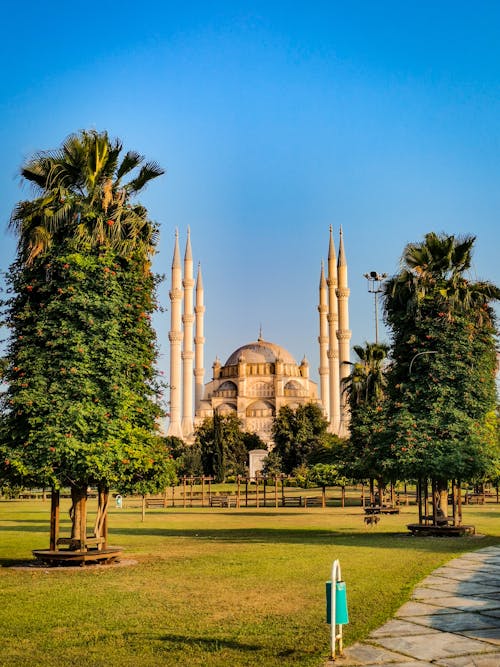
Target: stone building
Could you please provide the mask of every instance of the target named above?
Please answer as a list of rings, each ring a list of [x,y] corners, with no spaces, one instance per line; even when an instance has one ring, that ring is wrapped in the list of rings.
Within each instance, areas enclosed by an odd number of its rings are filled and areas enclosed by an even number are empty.
[[[264,340],[260,334],[257,341],[246,344],[233,351],[223,366],[217,358],[212,366],[212,380],[204,384],[203,352],[204,348],[204,293],[200,266],[194,280],[190,234],[188,229],[183,268],[180,256],[178,235],[176,231],[172,273],[171,301],[170,356],[170,419],[167,434],[191,441],[195,426],[216,411],[221,414],[236,413],[243,425],[243,429],[258,434],[266,443],[270,443],[273,418],[282,406],[294,407],[311,402],[321,405],[332,432],[341,435],[347,434],[349,414],[341,390],[342,379],[349,373],[349,354],[351,333],[349,329],[347,265],[341,229],[338,256],[335,251],[332,229],[330,228],[327,274],[321,264],[319,291],[319,317],[320,395],[316,383],[309,378],[309,365],[305,357],[299,365],[285,348]]]
[[[264,340],[260,335],[257,341],[244,345],[231,354],[223,366],[217,359],[213,365],[213,380],[205,385],[204,397],[196,413],[195,421],[199,421],[217,411],[220,415],[235,412],[243,424],[245,430],[256,433],[268,444],[271,440],[271,431],[273,418],[282,406],[288,405],[293,408],[311,401],[319,403],[316,383],[309,379],[309,365],[305,357],[299,366],[294,358],[282,347]]]

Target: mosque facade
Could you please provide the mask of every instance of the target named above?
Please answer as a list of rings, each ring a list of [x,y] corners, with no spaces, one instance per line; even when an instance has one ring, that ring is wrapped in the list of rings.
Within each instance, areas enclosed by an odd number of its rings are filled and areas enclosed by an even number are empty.
[[[299,365],[285,348],[263,339],[261,333],[256,341],[242,345],[229,356],[224,364],[217,358],[212,365],[212,380],[204,384],[204,291],[200,265],[195,280],[190,235],[188,230],[184,259],[181,263],[178,232],[175,237],[170,298],[171,307],[170,350],[170,418],[167,435],[178,437],[188,442],[192,441],[196,426],[216,412],[220,414],[235,413],[241,421],[243,430],[255,433],[267,444],[272,446],[271,431],[274,418],[282,406],[294,407],[311,402],[320,405],[329,424],[329,430],[339,435],[347,435],[349,417],[342,390],[342,380],[350,373],[349,358],[351,332],[349,328],[348,300],[349,296],[347,269],[342,230],[340,230],[339,252],[335,252],[332,228],[330,228],[327,273],[321,264],[319,290],[319,386],[309,378],[309,363],[305,357]]]

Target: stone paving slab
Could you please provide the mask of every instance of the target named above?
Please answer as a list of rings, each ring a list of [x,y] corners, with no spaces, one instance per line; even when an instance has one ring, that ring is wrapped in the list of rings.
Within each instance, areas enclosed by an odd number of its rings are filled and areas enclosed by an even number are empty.
[[[458,595],[456,596],[442,596],[441,592],[441,598],[433,595],[428,598],[435,605],[450,608],[454,608],[463,611],[478,611],[499,608],[500,604],[497,600],[491,599],[484,597],[470,597]],[[420,599],[427,600],[426,596],[419,595],[415,596]]]
[[[496,564],[492,564],[487,562],[482,561],[466,560],[462,561],[458,559],[456,559],[450,562],[449,567],[456,569],[476,572],[480,570],[482,572],[487,571],[492,573],[496,573],[500,574],[500,566]]]
[[[466,631],[484,629],[496,628],[499,624],[498,619],[471,612],[457,612],[444,615],[437,615],[421,616],[405,620],[419,623],[422,631],[422,626],[428,627],[434,630],[461,633],[466,633]]]
[[[409,657],[421,660],[434,661],[440,658],[453,657],[468,654],[477,654],[495,650],[494,646],[485,642],[460,636],[450,632],[441,632],[434,635],[427,634],[418,636],[377,638],[377,643],[390,651],[400,653]]]
[[[447,579],[444,577],[435,577],[431,575],[421,582],[420,587],[431,588],[451,592],[458,592],[463,595],[478,595],[496,593],[500,591],[500,582],[496,585],[494,580],[490,580],[490,583],[482,583],[466,581],[460,581]]]
[[[456,613],[456,609],[449,609],[422,602],[414,601],[412,600],[402,605],[395,615],[397,618],[402,617],[406,617],[421,616],[431,614],[435,615],[440,614],[445,614]]]
[[[439,632],[439,630],[417,624],[408,619],[402,620],[396,619],[392,619],[376,630],[369,635],[372,638],[392,636],[401,636],[422,635],[423,633],[430,634]],[[486,624],[480,627],[491,627]],[[472,627],[468,629],[475,629]]]
[[[468,631],[463,632],[464,635],[471,638],[478,639],[494,644],[496,646],[500,647],[500,630],[499,626],[494,628],[484,629],[480,629]]]
[[[446,567],[444,566],[434,571],[434,575],[445,577],[452,579],[467,581],[474,581],[478,583],[487,583],[491,580],[491,576],[487,574],[483,574],[481,570],[474,572],[469,571],[458,568]]]
[[[339,664],[343,667],[376,667],[383,665],[390,667],[487,667],[500,667],[500,547],[490,547],[455,559],[448,564],[437,569],[415,588],[412,600],[404,604],[396,613],[395,617],[373,632],[367,640],[346,649],[344,657],[327,664],[332,667]]]
[[[500,663],[500,653],[472,656],[465,656],[437,661],[434,664],[435,667],[499,667]]]
[[[344,656],[337,658],[334,662],[329,660],[328,665],[340,665],[348,667],[361,665],[365,667],[368,665],[384,665],[389,664],[392,666],[396,663],[403,663],[406,665],[411,662],[411,658],[407,658],[403,655],[386,650],[382,648],[362,643],[356,643],[347,649]]]

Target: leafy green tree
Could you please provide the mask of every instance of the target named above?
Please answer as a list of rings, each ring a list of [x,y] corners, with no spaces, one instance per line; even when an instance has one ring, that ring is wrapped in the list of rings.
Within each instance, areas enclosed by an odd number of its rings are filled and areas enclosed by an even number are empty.
[[[208,476],[213,476],[215,480],[221,482],[229,475],[245,474],[247,467],[248,451],[245,445],[245,436],[241,428],[241,423],[236,414],[232,413],[220,415],[216,413],[216,417],[207,417],[195,430],[195,446],[199,447],[204,474]]]
[[[311,456],[315,453],[324,448],[327,438],[327,431],[328,423],[324,417],[321,409],[317,404],[308,403],[298,407],[294,410],[288,406],[283,406],[274,419],[272,431],[275,446],[273,450],[281,459],[284,474],[290,474],[296,468],[302,465],[307,465]]]
[[[265,458],[264,457],[262,471],[264,475],[270,477],[283,474],[283,463],[281,458],[277,452],[271,450]]]
[[[390,463],[391,457],[387,455],[387,443],[385,423],[386,413],[385,393],[388,346],[384,344],[367,343],[363,346],[353,346],[359,360],[353,363],[351,372],[344,382],[344,390],[348,399],[351,417],[350,428],[349,448],[345,453],[345,474],[359,480],[378,479],[380,494],[393,474]]]
[[[446,514],[448,483],[449,479],[468,480],[483,474],[489,467],[497,452],[495,368],[495,319],[489,302],[500,298],[500,289],[488,282],[471,282],[466,275],[471,263],[474,237],[459,238],[431,233],[420,243],[409,244],[404,252],[401,272],[385,284],[385,316],[393,336],[393,363],[388,377],[389,407],[387,418],[390,434],[393,462],[403,478],[429,478],[436,481],[441,497],[441,509]]]
[[[8,277],[9,293],[4,305],[4,319],[10,334],[4,378],[8,386],[1,399],[0,450],[4,463],[2,476],[12,483],[53,488],[70,487],[72,496],[72,537],[83,535],[86,523],[85,504],[88,486],[99,487],[101,518],[105,520],[109,488],[139,476],[141,465],[150,471],[153,461],[159,462],[156,422],[161,412],[158,400],[159,389],[154,366],[157,352],[151,316],[156,306],[155,291],[157,280],[149,268],[157,233],[144,208],[129,199],[162,170],[153,165],[144,165],[135,177],[123,186],[122,178],[143,161],[139,155],[128,152],[120,163],[121,144],[110,140],[106,133],[84,132],[69,138],[60,150],[36,155],[22,170],[23,177],[33,185],[37,198],[18,204],[10,222],[18,234],[18,254]],[[132,472],[129,461],[137,461]]]
[[[325,464],[319,463],[309,468],[307,472],[307,481],[312,485],[322,487],[322,503],[324,508],[326,505],[326,487],[343,486],[347,483],[347,480],[340,469],[334,465],[330,464]]]
[[[178,483],[177,468],[172,455],[162,439],[158,438],[153,444],[151,442],[139,443],[130,439],[125,448],[125,453],[128,458],[122,460],[120,479],[116,488],[123,495],[141,495],[143,500],[142,505],[142,521],[145,517],[145,496],[149,494],[155,494],[163,492],[166,488]]]
[[[169,436],[165,438],[165,443],[171,452],[176,466],[178,477],[189,476],[187,477],[204,475],[201,459],[201,453],[199,443],[187,444],[182,440],[173,436]]]

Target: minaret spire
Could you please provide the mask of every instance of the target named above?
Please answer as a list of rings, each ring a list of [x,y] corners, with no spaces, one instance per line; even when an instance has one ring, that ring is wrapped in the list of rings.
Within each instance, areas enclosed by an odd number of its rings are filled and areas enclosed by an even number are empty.
[[[319,368],[320,382],[320,396],[328,421],[330,421],[330,398],[329,377],[328,354],[328,303],[327,284],[324,271],[324,264],[322,260],[321,267],[319,289],[319,303],[318,307],[319,317],[319,335],[318,339],[320,351],[320,364]]]
[[[184,279],[182,283],[184,290],[184,311],[182,319],[184,332],[183,339],[182,363],[183,371],[183,405],[182,430],[184,438],[189,438],[193,431],[193,361],[194,357],[193,346],[193,326],[195,317],[193,306],[193,293],[195,282],[193,276],[193,263],[190,236],[190,230],[188,226],[185,254],[184,257]]]
[[[205,310],[204,303],[204,294],[201,267],[198,263],[198,268],[196,282],[196,291],[195,320],[195,365],[194,369],[195,383],[195,412],[199,410],[200,404],[203,397],[203,392],[204,370],[203,366],[204,360],[204,345],[205,341],[204,334],[204,314]]]
[[[181,344],[183,336],[182,331],[182,318],[181,314],[182,298],[182,270],[179,247],[178,236],[178,231],[176,228],[175,235],[175,243],[171,275],[172,287],[169,293],[171,305],[171,327],[169,332],[170,350],[170,420],[167,435],[182,438],[181,415]]]
[[[340,231],[339,249],[337,269],[338,279],[338,287],[336,291],[338,299],[339,314],[337,335],[339,347],[339,371],[341,380],[349,375],[350,371],[349,365],[350,357],[350,341],[352,333],[349,327],[349,315],[348,302],[350,291],[348,285],[347,264],[344,247],[343,231],[341,226]],[[344,399],[342,402],[342,433],[346,434],[348,428],[349,418],[347,403]]]
[[[329,411],[330,425],[330,430],[334,433],[339,434],[341,417],[340,412],[340,390],[339,367],[339,350],[337,338],[338,316],[337,289],[337,267],[332,226],[330,226],[329,235],[328,272],[327,280],[328,292],[328,353],[330,407]]]

